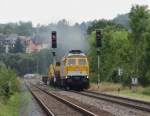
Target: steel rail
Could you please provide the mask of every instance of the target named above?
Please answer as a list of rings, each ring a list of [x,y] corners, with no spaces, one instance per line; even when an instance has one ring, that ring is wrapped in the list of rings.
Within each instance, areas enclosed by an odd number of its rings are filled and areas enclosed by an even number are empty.
[[[86,96],[102,100],[107,101],[118,104],[134,108],[136,108],[136,109],[148,112],[150,112],[150,107],[150,103],[148,102],[138,100],[134,100],[129,98],[120,97],[118,96],[110,95],[102,93],[99,93],[88,91],[79,92],[75,91],[70,91],[72,92]],[[137,105],[136,103],[144,104],[145,105],[149,106],[149,107],[145,107],[141,105]],[[133,103],[128,103],[130,102],[135,102]]]
[[[32,95],[40,105],[41,107],[45,112],[47,116],[55,116],[55,114],[42,102],[43,101],[39,99],[34,93],[29,86],[29,85],[26,84],[26,85],[28,89],[31,93]]]
[[[73,103],[65,99],[58,96],[53,93],[43,89],[37,86],[32,84],[34,86],[44,92],[56,99],[61,102],[64,103],[69,106],[78,111],[84,115],[89,116],[98,116],[98,115],[84,108],[80,107],[80,106]]]
[[[142,103],[143,104],[150,105],[150,102],[148,101],[144,101],[131,98],[124,97],[120,96],[113,95],[104,93],[99,93],[91,91],[89,91],[85,90],[84,92],[92,93],[98,95],[100,95],[108,97],[117,98],[115,99],[119,98],[117,99],[127,100],[133,102]]]

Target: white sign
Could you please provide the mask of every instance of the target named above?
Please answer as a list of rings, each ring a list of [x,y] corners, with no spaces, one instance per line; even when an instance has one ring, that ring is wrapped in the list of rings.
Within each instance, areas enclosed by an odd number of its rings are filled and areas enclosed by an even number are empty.
[[[137,85],[138,83],[138,78],[130,78],[132,79],[132,83],[133,85]]]
[[[118,75],[121,76],[123,72],[123,71],[120,67],[118,70]]]

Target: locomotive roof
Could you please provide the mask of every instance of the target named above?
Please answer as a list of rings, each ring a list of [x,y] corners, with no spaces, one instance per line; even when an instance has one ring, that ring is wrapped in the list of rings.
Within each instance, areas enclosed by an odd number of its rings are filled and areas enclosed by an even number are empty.
[[[74,54],[79,54],[84,53],[80,50],[70,50],[69,53]]]
[[[67,56],[69,57],[70,56],[86,56],[84,53],[76,54],[69,53]]]
[[[69,57],[70,56],[87,56],[80,50],[70,50],[67,56]]]
[[[74,56],[78,56],[79,58],[79,56],[86,57],[86,55],[80,50],[70,50],[72,51],[68,51],[70,52],[64,56],[63,59],[63,60],[67,58],[68,57]]]

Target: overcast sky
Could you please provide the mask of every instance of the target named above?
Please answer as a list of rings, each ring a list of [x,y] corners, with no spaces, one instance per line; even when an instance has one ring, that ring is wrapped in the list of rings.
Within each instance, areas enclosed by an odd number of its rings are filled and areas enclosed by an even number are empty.
[[[59,20],[64,18],[66,19],[72,24],[76,22],[79,22],[91,20],[104,18],[107,19],[111,19],[115,17],[119,14],[121,14],[129,12],[132,6],[133,5],[137,4],[142,5],[148,5],[150,9],[150,0],[0,0],[0,23],[14,22],[23,21],[31,21],[35,24],[47,24],[51,22],[55,23]]]

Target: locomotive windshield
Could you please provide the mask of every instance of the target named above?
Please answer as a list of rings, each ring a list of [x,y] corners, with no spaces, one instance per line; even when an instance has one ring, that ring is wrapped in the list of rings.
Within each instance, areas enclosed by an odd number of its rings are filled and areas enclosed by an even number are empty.
[[[74,59],[68,59],[68,65],[75,65],[76,64],[76,60]]]
[[[79,59],[79,65],[86,65],[87,63],[86,59]]]

